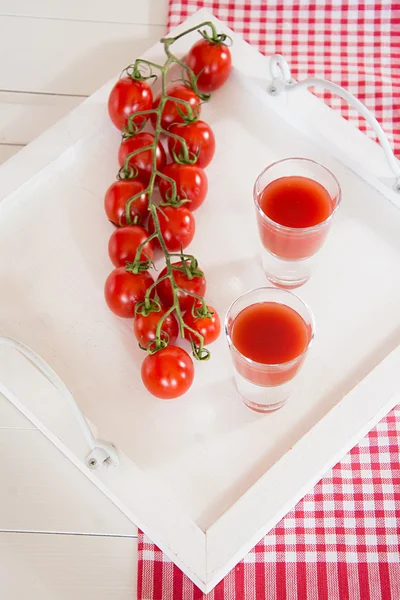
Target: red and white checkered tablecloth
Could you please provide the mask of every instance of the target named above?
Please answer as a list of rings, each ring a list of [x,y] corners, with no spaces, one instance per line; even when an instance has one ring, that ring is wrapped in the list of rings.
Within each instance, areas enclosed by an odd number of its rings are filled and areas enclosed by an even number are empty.
[[[345,87],[363,102],[374,114],[383,127],[396,153],[400,155],[400,2],[365,2],[357,0],[316,0],[310,3],[287,0],[239,0],[235,1],[195,0],[169,0],[169,28],[177,25],[200,8],[206,8],[260,51],[268,56],[278,52],[288,60],[294,78],[299,80],[311,76],[323,77]],[[357,111],[329,92],[317,91],[333,108],[340,109],[344,117],[353,119],[360,129],[375,137]]]
[[[205,595],[143,534],[139,532],[138,563],[138,600],[400,600],[400,407],[397,407],[337,465],[314,488],[245,558],[210,594]],[[288,60],[295,78],[299,79],[314,75],[325,77],[345,87],[363,101],[381,123],[396,152],[400,155],[400,3],[318,0],[305,6],[286,0],[231,1],[169,0],[169,29],[200,8],[207,8],[265,54],[280,53]],[[355,111],[327,92],[323,98],[366,132],[365,124]]]
[[[226,577],[211,593],[205,595],[140,531],[138,550],[138,600],[400,600],[400,405],[385,418],[339,463],[296,506]]]

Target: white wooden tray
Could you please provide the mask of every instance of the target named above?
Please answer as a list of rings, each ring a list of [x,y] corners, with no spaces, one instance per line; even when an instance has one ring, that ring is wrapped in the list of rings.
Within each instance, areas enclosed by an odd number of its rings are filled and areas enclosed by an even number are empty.
[[[198,258],[208,280],[207,298],[223,316],[230,302],[243,291],[266,283],[257,258],[257,237],[251,190],[257,174],[270,162],[288,156],[314,157],[333,170],[342,185],[343,202],[324,250],[320,269],[298,293],[312,307],[317,323],[315,344],[301,374],[296,392],[285,408],[264,417],[245,409],[234,388],[228,348],[223,337],[212,346],[212,361],[196,365],[195,385],[187,396],[170,403],[158,401],[144,391],[140,378],[141,353],[131,333],[132,323],[112,316],[103,300],[103,283],[111,268],[107,254],[107,241],[112,229],[103,212],[103,194],[116,175],[119,136],[107,117],[106,101],[113,82],[109,82],[73,112],[3,166],[0,171],[0,333],[21,340],[36,350],[64,380],[99,437],[115,443],[120,455],[119,467],[90,471],[84,461],[89,449],[66,403],[52,385],[16,350],[0,347],[0,391],[28,416],[129,518],[142,528],[201,589],[208,592],[287,511],[400,399],[398,376],[400,364],[400,212],[390,201],[396,202],[392,174],[379,147],[308,92],[301,91],[287,101],[267,95],[268,60],[212,17],[218,28],[233,36],[234,73],[228,82],[203,109],[203,118],[213,126],[217,142],[217,155],[208,169],[210,195],[196,214],[197,234],[190,248]],[[209,14],[202,10],[179,27],[179,32],[209,18]],[[196,38],[196,33],[175,45],[182,56]],[[146,53],[146,59],[163,62],[160,44]]]

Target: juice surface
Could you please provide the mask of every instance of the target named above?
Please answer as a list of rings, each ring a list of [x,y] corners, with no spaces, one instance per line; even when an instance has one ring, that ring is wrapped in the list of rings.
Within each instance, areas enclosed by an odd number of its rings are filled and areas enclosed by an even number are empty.
[[[311,227],[323,222],[332,214],[333,204],[330,194],[321,184],[312,179],[301,176],[288,176],[274,180],[265,187],[261,194],[259,203],[262,210],[271,220],[278,224],[293,228],[304,228]]]
[[[299,314],[288,306],[274,302],[263,302],[251,305],[242,310],[236,317],[231,330],[231,338],[234,346],[241,354],[256,362],[266,364],[279,364],[293,360],[305,350],[310,340],[310,328]]]

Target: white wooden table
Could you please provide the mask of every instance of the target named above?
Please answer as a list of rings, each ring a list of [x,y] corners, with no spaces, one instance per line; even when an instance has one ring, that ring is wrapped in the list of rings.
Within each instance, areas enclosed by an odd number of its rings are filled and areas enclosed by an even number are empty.
[[[137,532],[133,524],[84,477],[55,447],[0,395],[0,599],[9,600],[131,600],[136,599]],[[0,0],[0,163],[5,161],[76,106],[87,96],[158,40],[165,31],[167,16],[167,0],[34,0]]]

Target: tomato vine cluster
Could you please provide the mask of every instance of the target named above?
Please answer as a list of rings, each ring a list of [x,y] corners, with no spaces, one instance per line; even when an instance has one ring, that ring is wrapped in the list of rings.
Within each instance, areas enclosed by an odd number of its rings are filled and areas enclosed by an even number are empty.
[[[108,106],[111,119],[123,135],[118,155],[120,166],[117,181],[110,186],[105,195],[105,210],[108,218],[116,227],[109,240],[109,256],[115,268],[105,282],[105,299],[110,309],[119,317],[134,318],[133,330],[141,348],[147,351],[141,370],[143,383],[150,392],[159,398],[170,399],[180,396],[190,388],[194,375],[193,361],[185,350],[175,344],[179,335],[191,344],[193,355],[200,360],[208,359],[210,354],[205,345],[214,342],[220,332],[220,323],[217,312],[205,302],[206,281],[195,257],[185,252],[195,233],[194,211],[200,207],[207,195],[208,183],[204,169],[212,160],[215,149],[214,134],[209,125],[200,119],[201,105],[210,98],[210,93],[225,82],[231,70],[231,58],[225,35],[217,33],[213,24],[207,21],[175,37],[162,39],[167,60],[163,66],[139,58],[129,66],[111,91]],[[195,29],[203,35],[182,61],[171,53],[171,46],[176,40]],[[157,252],[163,254],[166,265],[155,280],[150,271]],[[167,74],[173,63],[182,68],[182,81],[167,85]],[[161,91],[155,99],[148,81],[157,76],[155,72],[161,76]]]

